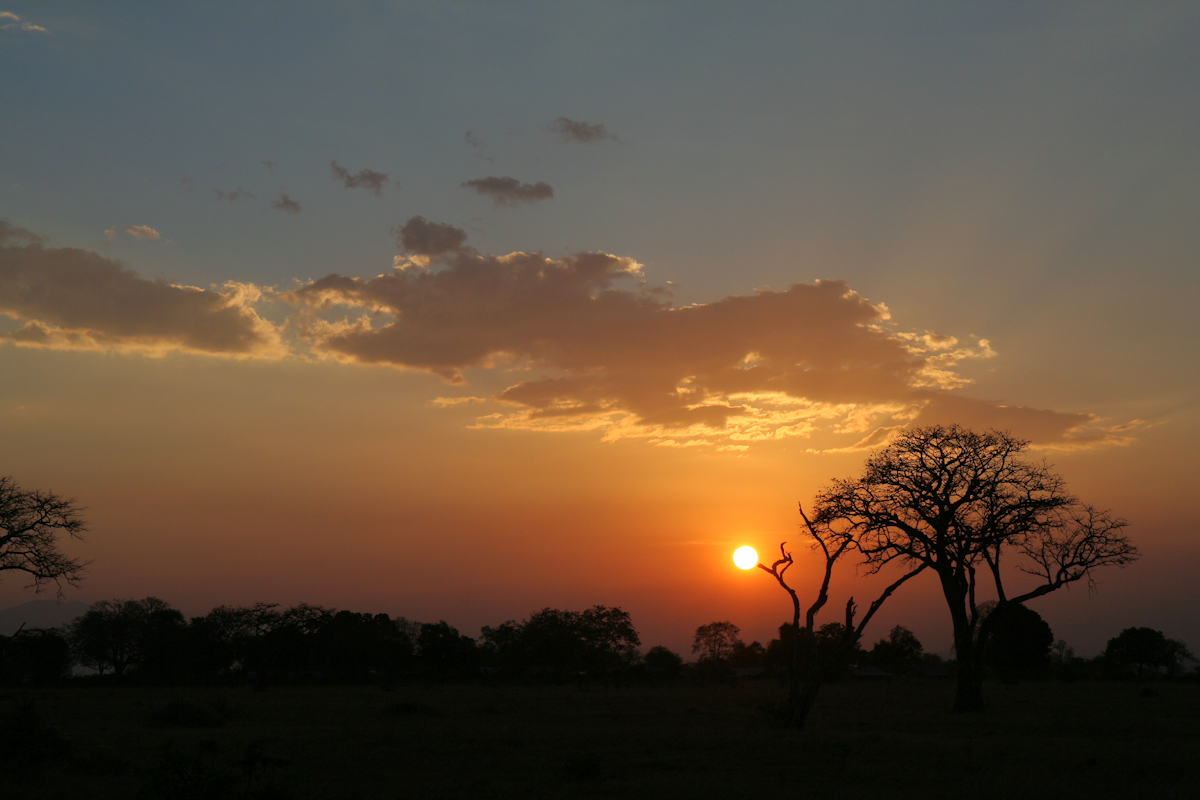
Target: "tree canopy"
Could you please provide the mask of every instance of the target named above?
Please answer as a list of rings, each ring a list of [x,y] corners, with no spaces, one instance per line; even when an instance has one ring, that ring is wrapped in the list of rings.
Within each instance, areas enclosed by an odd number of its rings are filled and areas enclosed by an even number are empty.
[[[1132,670],[1141,678],[1147,670],[1160,669],[1172,675],[1178,669],[1182,660],[1194,658],[1191,653],[1182,642],[1166,638],[1161,631],[1145,627],[1123,629],[1120,634],[1107,642],[1104,657],[1119,670]]]
[[[10,476],[0,477],[0,572],[15,571],[25,573],[32,581],[32,585],[39,590],[48,582],[78,584],[86,563],[69,557],[59,549],[59,538],[64,535],[79,539],[85,528],[81,508],[73,501],[45,491],[22,489]]]

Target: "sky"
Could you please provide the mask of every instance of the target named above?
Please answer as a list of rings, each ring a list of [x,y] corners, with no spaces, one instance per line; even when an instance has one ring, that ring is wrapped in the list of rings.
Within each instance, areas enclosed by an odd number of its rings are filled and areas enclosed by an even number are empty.
[[[68,601],[158,596],[193,617],[220,605],[301,602],[452,624],[466,634],[549,607],[619,606],[630,613],[646,647],[662,644],[687,655],[697,626],[727,619],[764,644],[790,615],[790,601],[765,573],[737,571],[729,556],[742,543],[770,555],[788,541],[801,598],[814,597],[818,563],[804,543],[797,509],[831,480],[857,475],[868,455],[905,427],[946,422],[1008,431],[1031,442],[1028,458],[1050,462],[1077,496],[1126,518],[1142,559],[1031,604],[1079,655],[1092,656],[1125,627],[1149,626],[1200,650],[1200,533],[1194,516],[1200,363],[1194,304],[1200,288],[1200,8],[1191,3],[653,2],[142,3],[0,2],[0,475],[75,499],[86,511],[88,534],[63,549],[92,564]],[[904,624],[933,652],[950,654],[950,620],[933,576],[919,576],[888,602],[864,635],[869,644]],[[871,601],[879,583],[845,563],[835,576],[830,609]],[[0,575],[0,608],[37,598],[20,577]]]

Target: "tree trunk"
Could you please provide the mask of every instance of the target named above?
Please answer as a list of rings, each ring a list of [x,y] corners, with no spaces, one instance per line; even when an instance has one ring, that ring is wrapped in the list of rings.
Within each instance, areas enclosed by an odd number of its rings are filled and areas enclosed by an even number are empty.
[[[813,706],[821,685],[820,674],[806,676],[809,678],[803,681],[789,697],[789,706],[787,710],[787,728],[794,730],[803,730],[807,717]]]
[[[952,709],[954,713],[976,713],[984,710],[985,706],[983,695],[983,670],[981,660],[981,649],[977,648],[970,629],[963,631],[955,630],[955,645],[957,664],[957,680],[955,700]]]
[[[952,619],[957,666],[956,693],[952,712],[957,713],[976,713],[984,710],[983,688],[982,683],[983,673],[981,660],[982,650],[976,644],[974,627],[968,614],[966,605],[968,586],[962,576],[952,573],[939,574],[944,595],[949,605]]]

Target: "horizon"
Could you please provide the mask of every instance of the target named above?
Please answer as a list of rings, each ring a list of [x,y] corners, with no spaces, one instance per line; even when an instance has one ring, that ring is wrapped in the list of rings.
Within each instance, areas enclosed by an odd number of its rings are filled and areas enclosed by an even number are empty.
[[[13,76],[0,89],[6,113],[0,169],[0,476],[78,501],[89,531],[63,550],[92,564],[68,600],[159,597],[192,618],[221,605],[308,604],[451,624],[465,634],[546,608],[619,607],[630,613],[646,648],[660,643],[687,657],[696,627],[727,619],[764,645],[790,616],[790,602],[767,576],[739,571],[729,558],[739,544],[769,554],[791,541],[802,601],[814,587],[796,511],[832,480],[858,475],[867,456],[905,426],[955,422],[1030,439],[1029,460],[1047,459],[1079,498],[1127,518],[1140,560],[1029,604],[1081,656],[1096,654],[1125,627],[1148,627],[1200,648],[1200,539],[1190,506],[1199,436],[1200,343],[1191,320],[1198,264],[1200,9],[1186,6],[998,8],[990,4],[745,5],[480,3],[217,7],[186,4],[0,2],[0,51]],[[863,635],[867,646],[902,624],[931,652],[950,652],[950,621],[935,581],[922,575],[891,598]],[[848,595],[867,603],[878,581],[841,567],[820,624],[837,620]],[[0,572],[0,608],[38,599],[18,574]]]

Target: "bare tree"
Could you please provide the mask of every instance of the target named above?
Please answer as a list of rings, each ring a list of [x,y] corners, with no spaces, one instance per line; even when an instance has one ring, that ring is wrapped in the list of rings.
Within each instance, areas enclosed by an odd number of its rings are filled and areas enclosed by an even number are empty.
[[[49,492],[22,489],[11,477],[0,477],[0,572],[11,570],[26,573],[32,580],[32,586],[39,592],[47,582],[54,581],[61,590],[62,582],[77,586],[87,563],[66,556],[59,549],[59,537],[63,535],[78,539],[86,528],[81,516],[83,510],[73,501]]]
[[[902,433],[888,447],[870,457],[860,478],[836,481],[818,495],[813,520],[841,546],[853,545],[873,573],[893,563],[930,569],[936,575],[951,615],[958,666],[955,711],[982,710],[982,655],[993,616],[984,616],[977,599],[986,588],[996,595],[996,609],[1030,600],[1082,579],[1092,586],[1092,569],[1107,565],[1126,565],[1139,554],[1123,533],[1126,521],[1084,504],[1066,492],[1064,481],[1047,466],[1018,458],[1029,442],[998,431],[977,432],[953,425],[918,428]],[[1004,581],[1016,571],[1035,578],[1034,585],[1010,596]]]
[[[805,513],[801,505],[800,510],[806,532],[813,541],[812,546],[823,554],[825,563],[822,580],[813,603],[806,609],[804,628],[800,626],[801,602],[797,593],[787,582],[785,574],[794,562],[785,542],[780,544],[780,557],[769,568],[760,562],[757,566],[773,576],[790,597],[793,609],[792,629],[794,633],[789,678],[789,691],[787,705],[784,711],[784,724],[796,730],[802,728],[819,692],[823,679],[825,661],[849,652],[858,643],[868,623],[890,595],[909,579],[925,569],[924,565],[914,565],[910,570],[884,589],[870,605],[864,615],[856,620],[858,610],[852,596],[846,603],[844,623],[840,628],[840,640],[825,648],[813,647],[809,658],[802,663],[801,654],[802,636],[815,643],[816,637],[815,623],[817,614],[828,601],[828,593],[835,565],[852,546],[853,542],[815,524]]]

